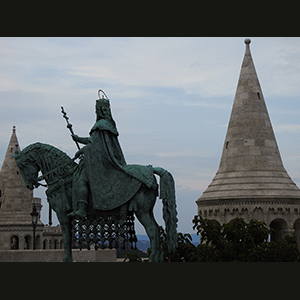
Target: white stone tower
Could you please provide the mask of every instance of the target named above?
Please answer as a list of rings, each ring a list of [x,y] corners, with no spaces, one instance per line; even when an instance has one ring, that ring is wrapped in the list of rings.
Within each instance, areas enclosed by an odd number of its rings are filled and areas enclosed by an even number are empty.
[[[32,249],[33,233],[31,214],[34,202],[39,213],[41,209],[41,199],[39,198],[33,197],[33,192],[26,188],[14,158],[10,156],[15,153],[16,150],[21,151],[16,134],[16,128],[13,126],[12,134],[8,146],[6,153],[0,172],[0,250],[21,249]],[[37,241],[36,242],[37,248],[40,248],[41,235],[43,230],[43,225],[39,219],[36,230]]]
[[[263,221],[276,230],[276,234],[270,237],[275,240],[287,234],[295,233],[298,239],[298,243],[300,246],[300,190],[289,176],[283,165],[268,113],[261,87],[255,69],[250,50],[250,39],[245,39],[246,49],[241,69],[236,92],[226,136],[219,168],[211,183],[196,202],[198,206],[198,214],[206,218],[214,220],[222,224],[230,221],[236,217],[242,217],[247,221],[253,218]]]

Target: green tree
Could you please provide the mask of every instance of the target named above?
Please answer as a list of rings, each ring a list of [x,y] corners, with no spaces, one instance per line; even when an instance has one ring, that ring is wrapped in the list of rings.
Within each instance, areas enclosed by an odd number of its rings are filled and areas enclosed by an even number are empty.
[[[124,258],[123,262],[142,262],[142,260],[140,256],[136,253],[131,252],[127,252],[124,254]]]
[[[195,229],[200,236],[201,242],[197,249],[198,253],[204,247],[210,246],[210,254],[213,261],[241,261],[246,262],[257,261],[255,262],[264,261],[299,261],[300,253],[298,249],[296,237],[294,236],[287,236],[283,239],[275,242],[268,242],[268,237],[272,230],[268,228],[264,222],[253,219],[247,224],[242,218],[237,218],[228,223],[223,224],[222,226],[210,220],[205,219],[199,216],[195,216],[193,220],[193,229]],[[203,261],[200,256],[196,261]]]
[[[175,252],[169,252],[168,250],[166,236],[167,238],[166,233],[162,226],[160,226],[160,237],[163,255],[164,262],[180,262],[193,261],[193,256],[196,249],[196,246],[192,243],[192,239],[191,235],[187,233],[183,234],[180,232],[177,233],[178,246]]]
[[[266,223],[253,219],[248,222],[241,218],[237,218],[228,223],[224,223],[222,226],[216,222],[201,217],[196,215],[192,221],[193,228],[200,237],[200,244],[196,247],[192,242],[191,234],[178,232],[177,236],[178,242],[178,247],[175,252],[169,254],[168,250],[165,230],[160,226],[160,236],[164,262],[230,262],[234,261],[247,262],[293,262],[300,261],[300,253],[297,244],[296,236],[288,235],[281,240],[268,242],[268,237],[274,230],[267,227]],[[128,253],[125,260],[134,261],[140,261],[136,255],[134,256]]]
[[[287,262],[291,262],[300,261],[300,255],[297,243],[297,238],[293,235],[287,235],[281,240],[274,242],[270,242],[269,245],[269,254],[270,260],[268,261]]]

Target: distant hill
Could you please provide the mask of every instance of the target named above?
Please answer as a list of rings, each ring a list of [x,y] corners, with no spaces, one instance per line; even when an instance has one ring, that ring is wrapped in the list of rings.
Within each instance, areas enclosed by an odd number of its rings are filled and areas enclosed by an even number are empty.
[[[138,240],[141,241],[149,241],[149,239],[147,235],[137,235],[139,234],[136,235]]]
[[[142,251],[145,252],[147,252],[147,250],[150,246],[150,241],[148,240],[138,240],[136,244],[137,248]]]
[[[138,249],[144,252],[147,252],[147,250],[150,246],[150,242],[148,236],[146,235],[137,235],[137,239],[138,239],[137,245],[136,245]],[[196,234],[191,234],[192,239],[192,243],[196,246],[200,243],[200,240],[198,235]]]
[[[200,239],[199,235],[195,234],[191,234],[192,239],[192,243],[196,246],[200,244]]]

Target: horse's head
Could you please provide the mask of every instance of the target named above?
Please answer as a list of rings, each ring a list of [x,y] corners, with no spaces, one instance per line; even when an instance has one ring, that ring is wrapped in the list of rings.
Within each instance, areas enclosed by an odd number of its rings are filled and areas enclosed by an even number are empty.
[[[38,165],[36,164],[36,160],[33,155],[27,152],[28,153],[19,153],[17,150],[16,153],[11,157],[15,158],[15,160],[20,171],[24,182],[27,188],[31,190],[33,190],[35,186],[36,188],[39,186],[38,181],[38,173],[40,169]]]

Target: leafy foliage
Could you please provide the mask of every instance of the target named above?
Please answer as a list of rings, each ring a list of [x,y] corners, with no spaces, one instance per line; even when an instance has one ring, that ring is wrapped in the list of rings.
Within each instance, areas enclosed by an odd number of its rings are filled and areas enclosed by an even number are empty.
[[[178,246],[175,252],[170,253],[168,250],[165,230],[160,226],[160,236],[164,262],[231,262],[235,261],[246,262],[293,262],[300,261],[300,253],[297,244],[296,236],[288,235],[281,240],[268,242],[268,237],[274,230],[267,227],[266,223],[253,219],[248,222],[241,218],[237,218],[228,223],[224,223],[222,226],[216,222],[201,217],[196,215],[192,221],[193,228],[200,237],[200,244],[196,247],[192,242],[192,238],[190,234],[177,232]]]
[[[163,255],[163,258],[165,262],[179,262],[190,261],[191,258],[194,254],[196,247],[192,242],[192,238],[190,234],[187,233],[183,234],[179,232],[177,235],[178,246],[176,250],[177,251],[171,252],[168,251],[167,243],[165,230],[160,225],[160,237]]]
[[[136,253],[131,252],[127,252],[124,254],[124,258],[123,262],[142,262],[142,260],[138,254]]]
[[[197,246],[193,245],[191,236],[187,234],[178,233],[178,246],[177,251],[173,253],[168,253],[166,245],[166,234],[161,226],[161,235],[162,249],[164,257],[164,261],[191,262],[230,262],[234,261],[247,262],[268,262],[285,261],[294,262],[300,260],[300,253],[298,249],[296,237],[289,235],[279,241],[268,242],[268,237],[274,229],[269,229],[264,222],[253,219],[247,224],[243,218],[237,218],[228,223],[223,224],[222,226],[215,222],[196,215],[193,220],[193,228],[201,238],[201,243]]]
[[[237,218],[228,223],[223,224],[222,226],[210,220],[204,219],[199,216],[195,216],[193,220],[193,227],[201,237],[201,243],[197,248],[197,252],[202,248],[210,247],[213,260],[208,261],[221,261],[226,262],[233,261],[252,262],[299,261],[300,257],[300,253],[298,249],[296,237],[295,236],[287,235],[283,240],[268,242],[268,237],[273,230],[268,228],[264,222],[253,219],[247,224],[242,218]],[[200,261],[204,260],[196,260]]]

